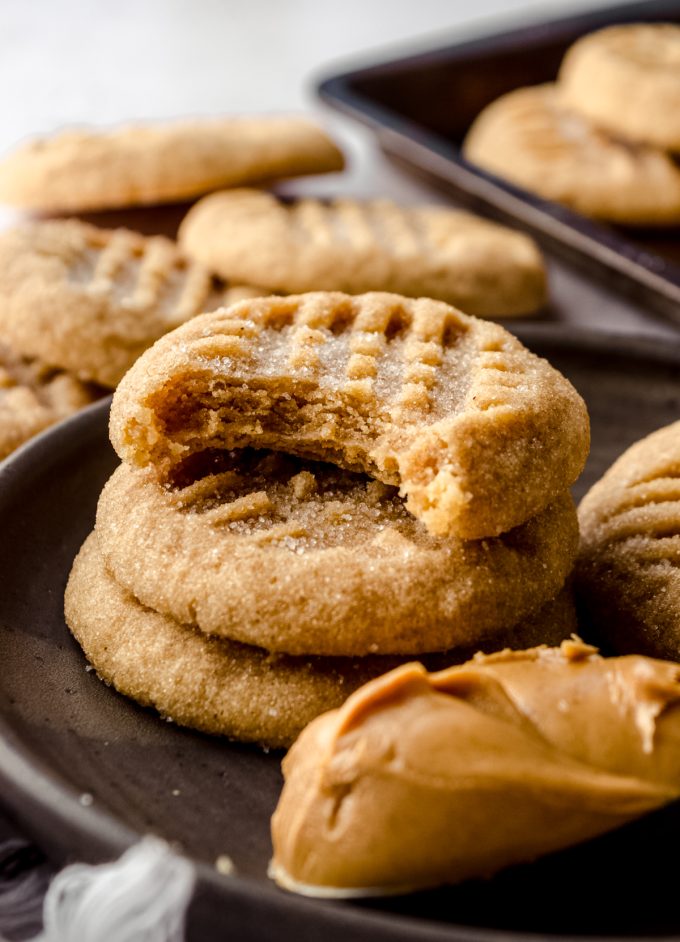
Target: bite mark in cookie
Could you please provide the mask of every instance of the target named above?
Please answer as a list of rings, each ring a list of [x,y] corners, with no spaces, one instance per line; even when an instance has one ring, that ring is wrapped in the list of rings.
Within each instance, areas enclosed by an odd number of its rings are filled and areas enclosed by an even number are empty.
[[[320,292],[296,297],[257,299],[193,320],[156,344],[129,372],[114,397],[111,420],[111,440],[122,459],[137,466],[153,465],[160,481],[168,481],[177,467],[199,451],[254,446],[332,463],[399,487],[409,509],[434,535],[472,539],[498,535],[539,513],[580,474],[589,448],[588,414],[581,398],[565,378],[499,326],[471,318],[441,302],[377,293],[359,296]]]

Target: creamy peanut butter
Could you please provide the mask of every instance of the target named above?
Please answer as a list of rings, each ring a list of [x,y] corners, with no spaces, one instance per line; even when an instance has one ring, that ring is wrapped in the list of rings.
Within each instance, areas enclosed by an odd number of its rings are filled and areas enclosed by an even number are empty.
[[[525,651],[476,656],[465,664],[430,674],[418,663],[407,664],[363,686],[339,709],[322,715],[307,727],[284,760],[285,787],[272,821],[274,852],[270,875],[283,887],[311,895],[336,896],[386,894],[489,876],[503,868],[599,835],[680,796],[680,665],[638,656],[602,658],[594,648],[574,639],[557,648],[539,647]]]

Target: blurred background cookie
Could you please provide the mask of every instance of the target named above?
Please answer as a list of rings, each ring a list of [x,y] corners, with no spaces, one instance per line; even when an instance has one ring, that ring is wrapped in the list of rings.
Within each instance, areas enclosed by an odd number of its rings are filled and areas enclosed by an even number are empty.
[[[277,178],[342,170],[345,161],[339,149],[317,125],[306,119],[289,115],[180,120],[166,123],[127,125],[112,129],[68,130],[27,142],[0,161],[0,202],[39,211],[68,213],[184,201],[218,188]]]
[[[125,229],[105,230],[74,220],[54,220],[28,224],[0,235],[0,333],[15,351],[68,371],[83,379],[113,388],[142,352],[160,336],[199,313],[263,293],[252,287],[230,286],[210,274],[207,269],[186,259],[171,240],[161,237],[146,237]]]
[[[561,203],[585,215],[628,225],[672,225],[680,223],[680,167],[663,151],[644,145],[632,145],[604,133],[567,108],[556,85],[546,84],[509,92],[485,108],[472,125],[464,142],[463,153],[467,160],[544,198]]]
[[[566,52],[559,74],[559,94],[568,108],[615,136],[634,142],[645,143],[664,150],[680,152],[680,25],[669,23],[637,23],[610,27],[585,35]]]
[[[540,251],[530,237],[458,209],[439,207],[403,207],[389,200],[336,199],[327,202],[305,198],[286,204],[266,192],[243,189],[212,194],[195,204],[181,224],[179,235],[180,246],[192,257],[228,280],[263,285],[273,292],[296,293],[325,290],[357,294],[369,291],[386,291],[413,297],[428,297],[444,300],[473,315],[508,317],[536,312],[545,302],[547,293],[545,270]]]
[[[30,438],[52,425],[68,417],[101,397],[105,391],[89,384],[83,383],[74,375],[47,365],[37,360],[21,356],[4,344],[0,342],[0,459],[7,457],[10,453]]]

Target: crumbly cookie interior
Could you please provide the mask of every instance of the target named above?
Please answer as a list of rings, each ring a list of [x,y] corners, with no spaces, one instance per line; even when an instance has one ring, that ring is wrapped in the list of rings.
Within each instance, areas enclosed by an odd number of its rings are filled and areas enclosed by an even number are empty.
[[[347,470],[363,472],[386,484],[399,486],[408,508],[434,535],[456,535],[471,539],[498,535],[538,513],[579,474],[588,448],[588,424],[584,405],[567,381],[500,327],[474,321],[449,306],[424,299],[412,302],[394,295],[314,294],[248,301],[189,323],[127,376],[114,403],[112,426],[113,442],[122,458],[138,466],[153,465],[160,481],[167,480],[176,466],[198,451],[256,446],[332,463]],[[501,506],[494,498],[501,486],[509,496]]]
[[[245,449],[241,451],[201,452],[177,469],[167,490],[178,508],[187,513],[200,515],[213,527],[223,527],[231,533],[255,537],[258,543],[284,547],[299,554],[335,546],[356,546],[366,542],[373,542],[379,552],[380,534],[387,540],[402,537],[420,545],[434,545],[438,542],[408,511],[396,487],[383,484],[363,474],[344,471],[332,464],[307,461],[280,453]]]
[[[263,327],[238,318],[222,321],[214,335],[192,344],[193,367],[171,377],[146,401],[155,427],[146,441],[169,445],[175,454],[212,447],[238,447],[255,441],[264,447],[338,463],[350,470],[363,470],[392,483],[398,483],[397,462],[376,454],[375,443],[401,418],[430,424],[461,409],[471,383],[476,346],[465,325],[455,320],[439,324],[439,337],[411,337],[408,323],[397,310],[390,321],[373,330],[352,329],[340,318],[329,327],[288,324]],[[141,461],[168,466],[168,457],[150,450]]]
[[[405,313],[397,307],[367,329],[349,323],[351,309],[327,326],[283,323],[265,327],[236,318],[220,322],[219,332],[192,345],[193,365],[173,374],[144,403],[145,428],[134,429],[138,463],[155,465],[166,479],[175,463],[198,451],[239,448],[250,445],[333,463],[347,470],[367,473],[383,483],[402,486],[408,491],[408,479],[432,480],[438,470],[429,457],[424,465],[414,461],[408,474],[399,466],[398,451],[410,448],[410,425],[436,424],[437,419],[453,415],[462,407],[473,379],[476,345],[465,324],[453,315],[437,323],[435,331],[413,331]],[[449,472],[456,472],[449,457]]]

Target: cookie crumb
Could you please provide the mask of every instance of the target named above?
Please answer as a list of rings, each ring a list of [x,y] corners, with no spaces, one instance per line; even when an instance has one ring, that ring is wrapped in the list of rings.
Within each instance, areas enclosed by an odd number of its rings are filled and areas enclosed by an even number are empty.
[[[235,866],[231,858],[225,854],[221,854],[216,858],[214,866],[218,873],[224,876],[231,876],[235,871]]]

